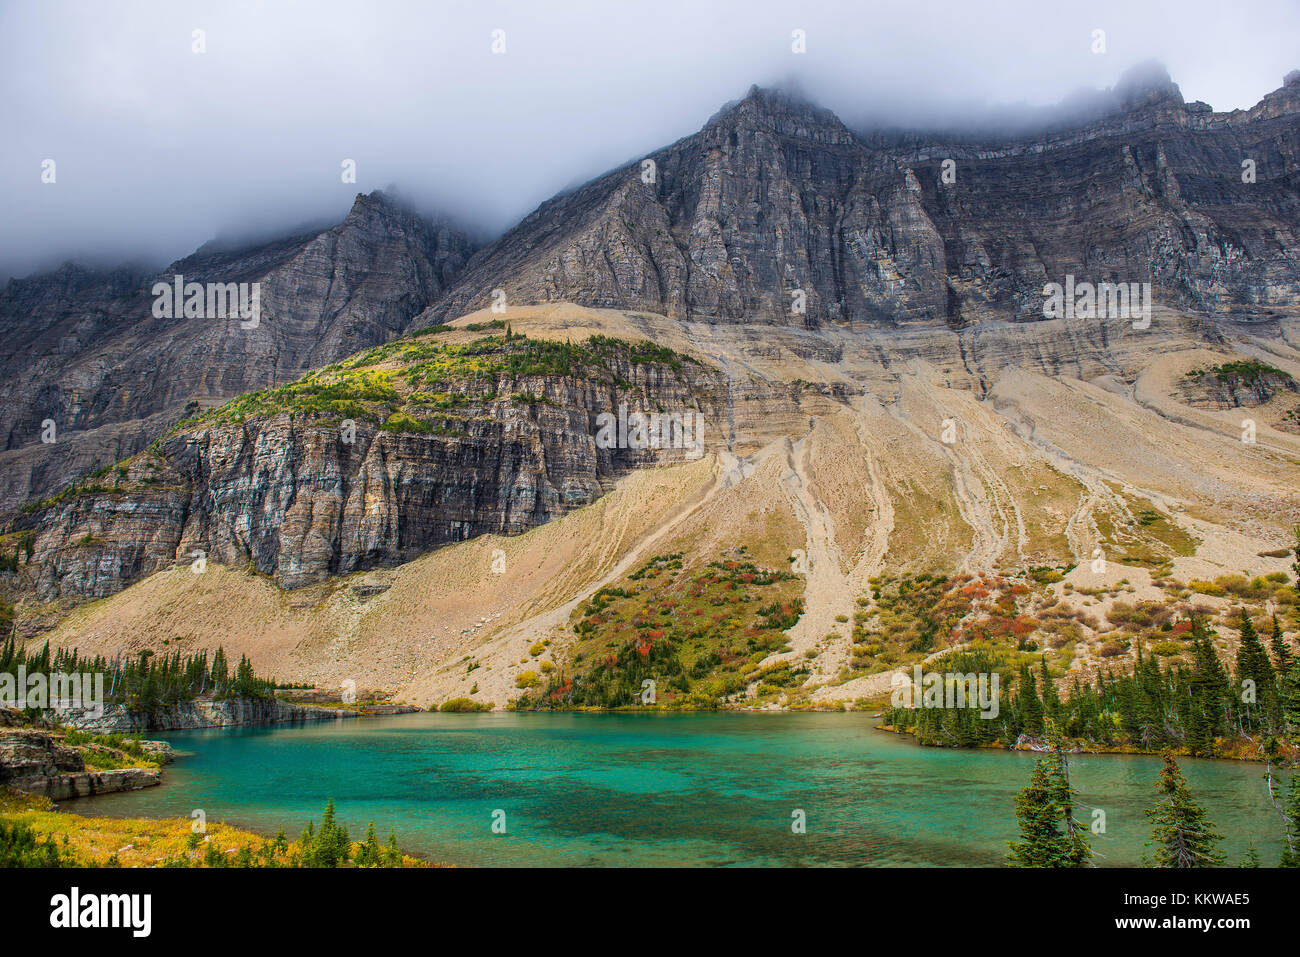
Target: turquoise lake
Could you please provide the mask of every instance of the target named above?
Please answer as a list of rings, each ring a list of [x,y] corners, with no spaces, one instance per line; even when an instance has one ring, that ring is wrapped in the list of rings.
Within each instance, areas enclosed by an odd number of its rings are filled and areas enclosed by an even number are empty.
[[[355,840],[373,819],[382,841],[395,828],[403,850],[449,864],[509,866],[943,866],[1000,865],[1016,830],[1012,799],[1030,775],[1035,756],[996,750],[962,751],[918,747],[910,739],[876,731],[868,714],[505,714],[472,715],[417,714],[301,726],[156,734],[185,754],[166,768],[161,787],[64,803],[82,814],[184,818],[200,807],[211,821],[224,821],[271,834],[281,825],[293,840],[331,797]],[[1073,755],[1070,774],[1084,804],[1077,817],[1091,825],[1093,806],[1105,811],[1105,832],[1091,838],[1101,866],[1138,865],[1150,830],[1142,810],[1152,802],[1158,757]],[[1222,832],[1229,863],[1237,863],[1252,839],[1267,866],[1280,854],[1280,821],[1268,802],[1260,765],[1188,759],[1182,763],[1193,793]],[[806,834],[792,833],[795,809],[806,814]],[[492,833],[493,812],[505,811],[505,834]]]

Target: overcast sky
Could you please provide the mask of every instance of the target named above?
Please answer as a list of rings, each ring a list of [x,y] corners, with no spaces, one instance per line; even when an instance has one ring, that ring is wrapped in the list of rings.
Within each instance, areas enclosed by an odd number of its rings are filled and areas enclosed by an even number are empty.
[[[0,0],[0,280],[72,258],[166,264],[209,239],[342,218],[356,192],[395,186],[424,209],[444,209],[481,233],[498,233],[554,193],[696,130],[724,103],[742,96],[750,85],[792,85],[853,124],[870,117],[924,127],[992,105],[1044,106],[1082,89],[1111,87],[1127,67],[1148,59],[1162,60],[1188,100],[1202,99],[1218,110],[1250,107],[1300,64],[1300,1],[1148,0],[965,0],[798,2],[767,0],[527,0],[403,3],[380,0],[248,2]],[[356,160],[357,183],[342,183],[340,163]],[[791,52],[793,30],[806,31],[806,54]],[[55,183],[42,183],[42,162],[55,160]],[[493,54],[493,30],[504,30],[505,54]],[[1105,54],[1091,52],[1096,29],[1105,30]],[[203,30],[206,52],[194,53],[194,30]]]

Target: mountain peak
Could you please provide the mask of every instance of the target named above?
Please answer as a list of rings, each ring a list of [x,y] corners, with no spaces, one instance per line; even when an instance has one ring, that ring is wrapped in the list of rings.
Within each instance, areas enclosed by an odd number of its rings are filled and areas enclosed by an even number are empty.
[[[1129,68],[1121,76],[1113,90],[1123,104],[1130,107],[1169,101],[1179,105],[1184,103],[1180,88],[1172,79],[1164,65],[1157,61],[1146,61]]]
[[[369,193],[357,192],[347,217],[348,219],[374,212],[408,214],[412,211],[391,191],[377,189]]]
[[[762,130],[786,136],[812,139],[825,143],[837,142],[846,144],[855,141],[855,136],[833,112],[817,105],[795,86],[765,87],[756,84],[751,86],[743,98],[726,103],[705,125],[704,131],[720,126]]]

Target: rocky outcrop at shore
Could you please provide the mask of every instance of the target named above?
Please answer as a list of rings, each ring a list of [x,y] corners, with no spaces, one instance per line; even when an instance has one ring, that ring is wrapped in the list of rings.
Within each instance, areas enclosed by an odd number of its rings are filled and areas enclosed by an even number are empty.
[[[0,783],[18,790],[59,800],[142,788],[159,784],[161,773],[158,769],[132,768],[105,770],[87,770],[81,751],[62,743],[48,732],[28,729],[0,730]]]
[[[58,712],[58,722],[69,727],[99,733],[120,733],[181,730],[243,726],[294,724],[357,717],[357,712],[352,710],[294,705],[275,698],[258,698],[236,697],[221,700],[197,699],[147,712],[129,710],[120,704],[107,707],[99,715],[83,710],[67,710]]]

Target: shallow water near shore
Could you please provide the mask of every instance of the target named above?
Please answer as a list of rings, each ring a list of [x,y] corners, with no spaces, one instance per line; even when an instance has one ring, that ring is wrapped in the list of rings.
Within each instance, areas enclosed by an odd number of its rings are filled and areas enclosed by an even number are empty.
[[[404,851],[455,865],[557,866],[662,865],[913,866],[999,865],[1017,832],[1012,801],[1033,770],[1034,755],[992,750],[964,751],[918,747],[907,737],[876,731],[868,714],[414,714],[289,727],[212,730],[155,734],[186,754],[165,769],[161,787],[64,803],[64,809],[88,815],[182,817],[201,807],[210,821],[221,820],[271,834],[281,825],[293,840],[331,797],[355,840],[373,819],[382,841],[394,828]],[[1158,756],[1071,755],[1071,779],[1080,792],[1079,820],[1091,825],[1094,807],[1104,810],[1106,831],[1091,838],[1100,866],[1138,865],[1151,830],[1142,810],[1153,801]],[[1265,865],[1275,864],[1281,849],[1280,820],[1268,802],[1261,764],[1187,759],[1181,762],[1193,793],[1225,837],[1222,848],[1234,865],[1253,839]],[[792,833],[792,812],[806,814],[806,834]],[[505,811],[506,834],[493,834],[493,812]]]

